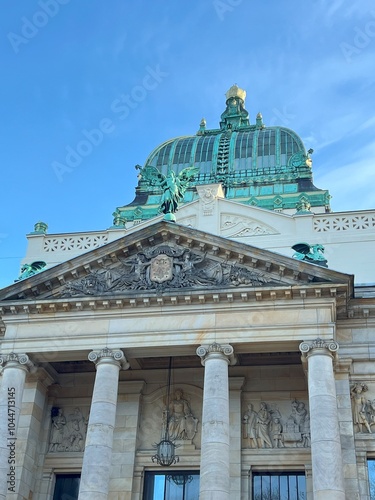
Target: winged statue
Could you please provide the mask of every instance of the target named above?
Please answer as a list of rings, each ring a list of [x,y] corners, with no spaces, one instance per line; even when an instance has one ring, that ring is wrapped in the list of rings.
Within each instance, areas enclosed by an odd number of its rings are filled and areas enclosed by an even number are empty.
[[[24,264],[21,268],[21,273],[19,277],[14,281],[16,282],[25,279],[41,271],[46,267],[46,263],[42,261],[36,261],[29,264]]]
[[[187,189],[191,181],[199,172],[199,168],[192,165],[182,170],[178,174],[169,168],[166,175],[160,172],[156,167],[149,165],[143,167],[136,165],[136,169],[140,171],[139,178],[144,180],[149,186],[159,186],[163,191],[163,193],[160,206],[159,211],[165,214],[165,220],[175,221],[174,213],[178,210],[178,203],[182,200]]]
[[[327,264],[327,260],[324,255],[324,246],[320,244],[311,245],[307,243],[298,243],[291,247],[296,252],[293,256],[294,259],[301,260],[317,264],[324,267],[328,267]]]

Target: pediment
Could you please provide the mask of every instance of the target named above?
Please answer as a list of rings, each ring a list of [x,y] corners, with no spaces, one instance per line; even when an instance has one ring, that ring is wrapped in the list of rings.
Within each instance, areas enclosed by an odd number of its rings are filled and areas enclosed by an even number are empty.
[[[105,301],[149,295],[159,297],[168,294],[191,294],[210,291],[214,293],[221,291],[244,293],[249,290],[286,288],[326,284],[343,284],[349,287],[348,294],[352,291],[353,277],[348,275],[296,260],[265,250],[217,236],[171,222],[159,221],[131,233],[117,240],[58,265],[8,287],[0,291],[0,302],[57,300],[67,302],[78,299],[101,298]]]

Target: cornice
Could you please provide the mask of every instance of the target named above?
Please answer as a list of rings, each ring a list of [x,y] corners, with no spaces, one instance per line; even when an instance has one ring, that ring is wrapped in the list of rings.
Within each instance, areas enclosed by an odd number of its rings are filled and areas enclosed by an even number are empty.
[[[54,318],[58,315],[73,316],[87,316],[87,312],[94,315],[122,314],[126,311],[173,307],[186,308],[196,308],[208,303],[219,307],[226,308],[237,304],[239,308],[244,307],[259,307],[263,308],[288,307],[293,303],[293,307],[317,307],[335,303],[337,307],[346,308],[347,286],[342,284],[336,285],[319,283],[304,286],[254,287],[234,289],[230,288],[222,289],[179,290],[175,293],[171,292],[164,292],[161,296],[153,291],[149,293],[145,292],[99,297],[75,297],[60,299],[21,300],[0,302],[0,313],[7,322],[13,317],[18,317],[17,321],[24,319],[29,320],[30,316],[37,315],[41,318]]]

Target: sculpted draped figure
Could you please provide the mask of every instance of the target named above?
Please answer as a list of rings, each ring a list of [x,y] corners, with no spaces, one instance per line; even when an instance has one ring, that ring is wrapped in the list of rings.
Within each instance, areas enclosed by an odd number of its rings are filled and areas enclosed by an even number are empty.
[[[358,426],[358,431],[363,433],[363,426],[365,426],[368,432],[371,433],[371,429],[368,420],[367,422],[366,409],[367,401],[363,394],[368,390],[367,384],[362,383],[356,383],[351,389],[351,396],[353,403],[353,423]]]
[[[199,173],[199,168],[191,166],[184,169],[176,175],[176,174],[173,170],[169,169],[167,174],[165,177],[162,173],[158,172],[157,176],[160,186],[163,190],[163,194],[161,200],[160,211],[165,214],[173,214],[177,211],[179,202],[183,199],[185,192],[194,176]],[[170,220],[174,220],[173,216]]]
[[[258,443],[260,448],[266,448],[266,445],[271,448],[274,446],[271,440],[270,433],[270,425],[272,421],[271,415],[269,411],[265,402],[261,402],[259,411],[257,417],[256,423],[257,427],[257,431]]]
[[[244,438],[248,440],[251,448],[258,448],[257,437],[256,427],[257,421],[257,413],[253,409],[253,404],[249,403],[247,407],[247,410],[243,417],[244,429]]]
[[[169,411],[170,419],[169,417],[168,428],[169,436],[171,440],[192,440],[197,431],[198,420],[193,415],[188,401],[183,398],[183,391],[177,388],[174,394],[174,399],[170,402]]]

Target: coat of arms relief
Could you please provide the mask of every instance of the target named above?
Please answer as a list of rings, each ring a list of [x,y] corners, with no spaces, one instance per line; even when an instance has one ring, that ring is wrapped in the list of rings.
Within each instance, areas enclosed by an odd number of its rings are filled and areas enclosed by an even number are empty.
[[[93,271],[81,278],[72,281],[66,284],[61,294],[62,297],[86,296],[111,294],[130,290],[150,290],[163,291],[171,289],[225,286],[223,287],[252,286],[261,286],[271,281],[265,274],[225,260],[215,260],[206,254],[197,252],[177,245],[162,244],[140,252],[126,259],[121,259],[120,264],[115,267],[104,267]]]

